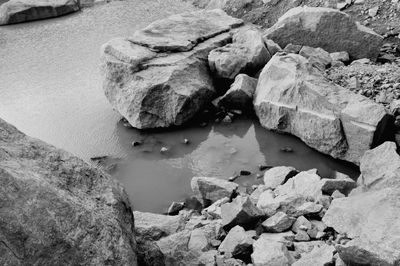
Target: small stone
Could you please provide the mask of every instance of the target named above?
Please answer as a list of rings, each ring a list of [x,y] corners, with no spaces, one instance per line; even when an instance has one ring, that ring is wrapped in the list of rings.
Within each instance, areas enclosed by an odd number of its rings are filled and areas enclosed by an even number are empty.
[[[297,218],[292,227],[292,231],[296,233],[302,230],[306,231],[312,228],[312,223],[303,216],[301,216]]]
[[[333,196],[331,197],[335,199],[340,198],[344,198],[345,196],[344,194],[337,190],[335,190],[332,194],[331,196]]]
[[[369,17],[375,17],[377,14],[379,10],[379,6],[376,6],[368,10],[368,13]]]
[[[184,144],[190,144],[190,141],[189,140],[185,138],[183,141]]]
[[[306,231],[300,230],[296,233],[295,237],[295,241],[301,242],[302,241],[310,241],[310,238]]]
[[[264,185],[268,187],[269,188],[274,189],[280,185],[281,185],[288,179],[292,177],[298,173],[293,167],[280,166],[278,167],[274,167],[268,170],[264,173]]]
[[[226,197],[230,198],[234,195],[239,185],[220,178],[206,177],[193,177],[191,181],[191,187],[194,194],[205,207],[217,201],[218,200]]]
[[[225,228],[231,228],[236,225],[246,226],[246,225],[259,219],[264,214],[250,201],[249,197],[243,196],[238,196],[230,203],[226,203],[221,206],[221,210],[222,224]]]
[[[226,115],[222,121],[224,123],[232,123],[232,119],[228,114],[227,117]]]
[[[295,220],[295,218],[290,217],[283,212],[277,212],[277,213],[270,217],[262,223],[262,226],[266,232],[279,233],[287,230],[291,227]]]
[[[238,174],[234,175],[228,178],[228,181],[232,182],[235,181],[239,176],[240,178],[240,175],[236,175]]]
[[[254,266],[265,266],[269,265],[273,266],[288,265],[290,264],[290,256],[287,248],[285,244],[281,242],[275,241],[270,240],[266,234],[262,234],[257,241],[254,242],[253,247],[253,252],[251,255],[251,260]]]
[[[240,175],[244,176],[248,176],[251,175],[251,172],[246,170],[241,170],[240,173]]]
[[[280,148],[280,151],[285,152],[286,152],[290,153],[294,151],[291,147],[284,147]]]
[[[229,202],[229,198],[227,197],[226,197],[219,200],[218,200],[208,207],[202,210],[201,213],[208,218],[215,219],[221,219],[221,205],[226,203]]]
[[[160,149],[160,153],[166,153],[170,150],[166,147],[163,147]]]

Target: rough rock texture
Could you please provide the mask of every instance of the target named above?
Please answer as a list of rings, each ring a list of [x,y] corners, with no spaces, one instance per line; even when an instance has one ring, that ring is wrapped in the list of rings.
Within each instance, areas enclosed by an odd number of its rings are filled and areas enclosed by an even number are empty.
[[[325,244],[320,246],[315,246],[313,250],[310,252],[302,255],[302,256],[299,260],[292,264],[294,266],[308,266],[312,265],[317,266],[331,265],[333,261],[333,255],[335,251],[335,250],[334,246]]]
[[[274,189],[280,185],[284,184],[285,181],[295,175],[297,172],[294,167],[281,166],[277,166],[279,167],[274,167],[266,171],[263,178],[264,184],[267,188]]]
[[[191,187],[194,194],[202,203],[204,207],[205,206],[209,205],[221,199],[226,197],[231,198],[235,193],[238,186],[237,184],[220,178],[204,177],[193,177],[191,181]]]
[[[234,257],[238,257],[246,255],[250,255],[251,251],[251,248],[254,241],[245,231],[241,226],[234,226],[229,232],[225,238],[222,242],[218,249],[220,253],[230,254]]]
[[[122,187],[108,175],[66,152],[38,140],[28,137],[9,124],[0,119],[0,233],[1,237],[0,250],[0,265],[136,265],[136,244],[134,238],[134,221],[129,201]]]
[[[341,258],[348,264],[391,265],[396,265],[400,263],[400,204],[398,199],[400,198],[400,182],[399,175],[395,174],[396,168],[392,160],[395,158],[399,159],[398,154],[393,154],[394,144],[387,142],[366,153],[362,160],[364,162],[380,161],[379,170],[367,167],[362,169],[362,176],[367,177],[365,181],[367,185],[363,187],[363,191],[358,191],[358,193],[351,193],[349,197],[334,199],[330,207],[323,218],[323,221],[327,226],[332,227],[340,234],[344,234],[352,240],[336,247]],[[372,178],[375,174],[380,177],[374,181]],[[388,167],[393,164],[393,168]],[[388,165],[384,165],[387,161]],[[368,183],[371,179],[372,183]]]
[[[383,106],[377,104],[362,96],[353,93],[328,81],[321,72],[314,68],[306,58],[296,54],[277,53],[264,68],[259,78],[254,100],[255,110],[262,125],[266,128],[295,135],[301,139],[308,145],[323,153],[358,164],[362,155],[380,140],[382,129],[386,127],[386,121],[387,115]]]
[[[222,223],[225,228],[231,228],[235,225],[245,226],[257,220],[263,215],[259,209],[250,201],[249,197],[238,196],[230,203],[223,204],[221,207],[221,211]]]
[[[321,188],[324,193],[330,195],[335,191],[338,191],[344,194],[348,194],[351,190],[357,186],[357,183],[348,176],[344,174],[340,174],[335,177],[337,178],[329,179],[323,179],[321,180],[322,184]]]
[[[211,51],[208,57],[209,65],[211,70],[217,77],[227,79],[233,79],[240,73],[254,74],[258,71],[270,60],[271,56],[266,48],[262,34],[257,28],[248,27],[244,27],[237,31],[233,36],[233,42],[224,46],[224,47],[217,48]]]
[[[312,65],[319,69],[319,70],[323,71],[331,65],[332,61],[332,59],[329,53],[320,47],[316,48],[311,47],[307,46],[303,46],[299,52],[300,55],[308,59]]]
[[[253,252],[251,256],[252,262],[254,266],[281,266],[290,265],[289,253],[285,244],[281,242],[275,241],[271,241],[271,239],[264,234],[262,234],[257,241],[254,242],[253,247]]]
[[[277,212],[277,213],[270,217],[262,223],[262,226],[266,232],[270,232],[279,233],[288,230],[292,225],[294,223],[296,219],[288,216],[286,213],[282,212]]]
[[[218,105],[227,109],[237,109],[246,111],[253,109],[252,100],[253,102],[253,97],[257,84],[257,79],[250,77],[245,74],[240,74],[235,77],[235,80],[230,87],[230,89],[218,100]]]
[[[207,58],[210,51],[226,44],[232,39],[228,31],[241,25],[243,21],[227,16],[222,10],[212,10],[186,13],[172,16],[166,19],[154,22],[144,29],[135,33],[130,39],[114,39],[102,46],[102,54],[103,89],[107,98],[115,109],[124,116],[132,126],[140,129],[165,127],[181,125],[191,119],[215,96],[215,91],[208,67]]]
[[[265,31],[265,37],[273,40],[283,47],[290,43],[315,47],[320,47],[329,52],[334,52],[347,51],[352,59],[368,58],[375,60],[379,54],[379,50],[384,38],[370,29],[357,23],[348,15],[335,9],[311,7],[298,7],[290,10],[281,17],[275,25]]]
[[[73,0],[10,0],[0,6],[0,25],[12,24],[17,23],[36,20],[43,19],[60,16],[80,10],[79,1]]]

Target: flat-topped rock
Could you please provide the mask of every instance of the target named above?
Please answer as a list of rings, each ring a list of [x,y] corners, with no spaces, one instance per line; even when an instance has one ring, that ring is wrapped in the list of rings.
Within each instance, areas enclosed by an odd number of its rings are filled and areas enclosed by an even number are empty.
[[[296,54],[277,53],[264,68],[259,78],[254,100],[255,110],[262,126],[268,129],[292,134],[298,137],[311,147],[323,153],[328,154],[333,157],[359,164],[361,156],[374,145],[381,137],[382,131],[386,126],[387,115],[384,107],[360,95],[351,92],[346,89],[327,80],[318,69],[314,68],[306,58]]]
[[[182,51],[189,51],[199,43],[243,24],[243,21],[229,16],[223,11],[219,9],[213,10],[204,10],[174,15],[162,20],[155,21],[145,28],[134,33],[129,39],[132,42],[161,52]]]
[[[277,23],[263,33],[265,37],[273,40],[283,47],[291,43],[299,45],[304,45],[314,47],[319,47],[329,52],[338,52],[347,51],[352,59],[369,58],[373,60],[377,58],[383,38],[372,30],[354,21],[350,16],[345,13],[335,9],[318,7],[308,7],[298,7],[291,9],[280,18]]]
[[[79,1],[75,0],[10,0],[0,6],[0,25],[2,25],[18,23],[55,17],[61,16],[67,14],[78,11],[80,10]]]

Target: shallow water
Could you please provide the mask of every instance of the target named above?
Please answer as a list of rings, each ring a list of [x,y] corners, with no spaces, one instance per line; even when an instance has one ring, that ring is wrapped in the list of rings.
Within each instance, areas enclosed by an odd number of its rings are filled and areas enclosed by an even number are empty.
[[[205,128],[193,127],[161,133],[141,132],[123,127],[118,114],[113,111],[103,95],[99,70],[99,47],[113,37],[128,36],[138,29],[157,19],[193,8],[179,0],[137,0],[135,1],[114,2],[85,9],[81,12],[59,18],[29,23],[0,27],[0,117],[13,124],[26,133],[67,150],[88,161],[91,157],[105,155],[121,158],[127,163],[117,171],[116,177],[124,184],[136,209],[148,211],[162,212],[174,200],[182,200],[190,194],[190,178],[196,175],[227,177],[243,169],[256,173],[258,164],[283,165],[291,165],[301,170],[317,167],[323,176],[330,177],[337,170],[356,176],[358,171],[353,167],[331,159],[307,147],[294,137],[278,135],[261,128],[258,123],[247,119],[238,120],[229,125],[211,125]],[[237,181],[243,184],[252,184],[255,179],[254,174],[247,177],[240,177]],[[281,146],[292,146],[294,153],[285,153],[280,151]],[[132,140],[143,140],[144,144],[138,147],[131,147]],[[158,152],[163,145],[169,147],[170,151],[164,155]],[[181,143],[184,138],[190,139],[190,144],[186,145]]]

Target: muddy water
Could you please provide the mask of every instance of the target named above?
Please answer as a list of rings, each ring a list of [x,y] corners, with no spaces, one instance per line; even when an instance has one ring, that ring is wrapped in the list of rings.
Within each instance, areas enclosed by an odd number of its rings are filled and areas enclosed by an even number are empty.
[[[190,192],[190,178],[195,175],[227,177],[240,170],[250,170],[254,175],[239,178],[238,182],[249,184],[254,183],[257,165],[263,163],[274,165],[292,165],[301,170],[317,167],[323,176],[333,176],[335,169],[356,176],[358,172],[352,167],[331,159],[312,150],[293,137],[278,135],[262,129],[258,124],[248,119],[238,120],[229,125],[212,125],[202,128],[196,126],[167,132],[142,132],[126,128],[119,122],[120,116],[112,110],[102,92],[99,71],[99,47],[105,42],[114,37],[131,35],[135,30],[143,27],[155,20],[172,14],[194,9],[178,0],[134,0],[114,2],[85,9],[81,12],[59,18],[23,24],[0,27],[0,117],[13,124],[26,133],[67,150],[89,161],[91,157],[105,155],[122,158],[125,163],[116,169],[115,176],[124,184],[136,209],[148,211],[162,212],[174,200],[183,200]],[[281,146],[292,146],[294,153],[285,153],[280,151]],[[135,140],[141,140],[145,144],[133,148],[130,143]],[[160,154],[159,149],[164,146],[170,149],[168,153]],[[186,145],[181,143],[184,138],[190,139],[190,144]]]

